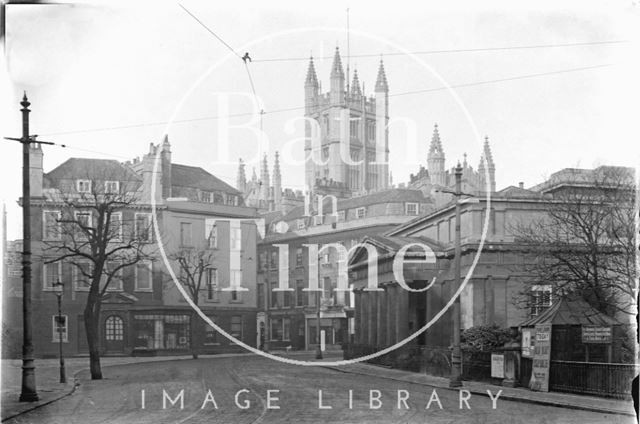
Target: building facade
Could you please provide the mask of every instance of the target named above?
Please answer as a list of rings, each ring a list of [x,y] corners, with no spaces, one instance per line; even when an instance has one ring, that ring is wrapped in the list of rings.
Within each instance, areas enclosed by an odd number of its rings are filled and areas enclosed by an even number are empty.
[[[166,138],[160,145],[150,145],[149,152],[138,159],[123,163],[113,160],[70,158],[46,174],[42,167],[43,151],[37,144],[30,149],[31,217],[33,262],[32,267],[33,337],[36,355],[42,357],[57,355],[60,328],[65,355],[87,354],[88,349],[83,315],[90,284],[88,275],[91,262],[78,256],[61,258],[70,239],[81,245],[87,241],[63,230],[67,216],[74,218],[74,225],[84,225],[89,231],[99,225],[96,212],[90,212],[83,199],[112,193],[131,200],[111,214],[113,234],[121,234],[109,240],[105,247],[116,249],[125,244],[128,230],[140,245],[143,259],[121,268],[113,277],[102,297],[99,331],[100,349],[104,355],[167,354],[190,351],[191,337],[197,337],[195,348],[206,351],[230,350],[238,348],[196,317],[191,307],[175,295],[175,286],[159,253],[162,246],[169,259],[177,250],[210,250],[212,259],[211,268],[220,272],[205,281],[202,291],[217,299],[214,303],[203,302],[202,307],[224,331],[251,345],[256,345],[255,252],[257,226],[255,222],[256,209],[244,206],[240,192],[201,168],[171,163],[170,141]],[[21,293],[21,271],[3,292],[6,304],[20,304]],[[4,322],[21,329],[21,311],[16,308],[6,308]],[[233,274],[248,291],[239,299],[236,293],[221,290],[229,285]],[[56,299],[62,289],[63,319],[58,321]],[[157,221],[152,218],[151,196],[155,197]],[[239,260],[230,269],[229,256],[239,253]],[[210,235],[217,231],[217,245],[210,244]],[[117,269],[119,264],[105,264],[106,269]],[[152,173],[157,159],[158,173]],[[21,345],[21,341],[4,341]],[[196,326],[203,331],[194,333]]]
[[[516,327],[526,320],[542,313],[559,297],[553,291],[553,283],[548,281],[532,282],[526,266],[534,260],[530,247],[517,238],[517,228],[544,218],[559,200],[557,195],[566,189],[591,190],[595,175],[613,167],[603,167],[592,170],[565,169],[553,174],[546,182],[529,188],[510,186],[491,195],[491,211],[487,212],[487,198],[479,195],[476,202],[461,202],[461,263],[460,282],[468,277],[468,282],[460,296],[462,330],[481,325],[497,325],[501,327]],[[455,204],[451,202],[387,232],[379,237],[370,237],[363,243],[374,245],[379,251],[378,270],[385,292],[366,292],[367,258],[362,247],[351,262],[350,268],[356,299],[355,324],[356,342],[377,351],[396,342],[428,322],[434,321],[423,335],[412,340],[410,344],[447,348],[452,345],[452,308],[436,319],[455,292],[455,275],[453,271],[455,224]],[[402,293],[394,275],[389,271],[398,247],[393,245],[399,240],[408,243],[419,242],[428,244],[435,253],[435,263],[418,272],[410,271],[404,278],[419,285],[434,283],[423,293]],[[370,331],[371,322],[390,322],[385,307],[404,312],[408,305],[409,315],[402,315],[400,323],[391,321],[389,330],[398,333],[376,338]],[[487,234],[480,254],[479,249],[485,229]]]
[[[290,347],[294,349],[310,349],[316,346],[318,338],[317,328],[318,312],[320,308],[320,331],[324,331],[325,343],[328,349],[337,349],[350,340],[353,330],[353,299],[348,291],[337,291],[342,281],[347,282],[347,259],[355,250],[356,245],[367,235],[383,233],[429,210],[433,205],[419,190],[399,189],[389,189],[354,198],[336,200],[335,206],[330,197],[319,197],[324,206],[321,215],[317,206],[306,216],[304,207],[295,208],[286,215],[272,216],[268,222],[266,236],[258,245],[259,266],[258,271],[258,304],[264,314],[263,347],[274,349]],[[284,276],[288,276],[290,291],[277,291]],[[320,294],[306,290],[317,280]]]

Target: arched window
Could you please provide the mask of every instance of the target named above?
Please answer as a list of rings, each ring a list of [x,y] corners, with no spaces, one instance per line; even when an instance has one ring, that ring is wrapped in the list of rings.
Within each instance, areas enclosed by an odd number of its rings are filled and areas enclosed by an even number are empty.
[[[117,316],[113,315],[107,318],[105,322],[105,339],[112,341],[119,341],[123,340],[123,319]]]

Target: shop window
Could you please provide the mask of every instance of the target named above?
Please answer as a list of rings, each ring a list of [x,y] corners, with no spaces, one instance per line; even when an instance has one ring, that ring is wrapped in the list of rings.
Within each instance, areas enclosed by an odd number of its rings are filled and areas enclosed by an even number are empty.
[[[134,343],[134,347],[139,348],[153,349],[184,350],[189,348],[190,320],[189,315],[173,314],[136,314],[133,319]]]

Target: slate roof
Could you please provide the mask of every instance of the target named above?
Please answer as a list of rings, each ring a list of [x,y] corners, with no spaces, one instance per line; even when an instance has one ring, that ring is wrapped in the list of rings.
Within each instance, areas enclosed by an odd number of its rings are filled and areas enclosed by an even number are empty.
[[[541,193],[511,185],[495,193],[496,197],[520,197],[537,198],[541,198]]]
[[[524,322],[519,325],[521,327],[530,327],[539,324],[566,325],[598,325],[602,326],[617,325],[621,323],[618,321],[598,311],[581,298],[562,298],[541,314]]]
[[[172,164],[171,171],[172,186],[181,187],[186,187],[199,189],[205,191],[220,191],[226,193],[240,195],[241,193],[236,189],[205,170],[203,168],[178,164]]]
[[[68,179],[80,179],[85,178],[103,180],[134,181],[142,181],[142,178],[129,167],[115,160],[107,159],[77,158],[70,158],[51,171],[44,175],[45,187],[50,188],[57,181]]]
[[[357,208],[375,204],[409,202],[424,203],[429,201],[420,190],[394,188],[365,195],[346,199],[338,199],[337,204],[337,210],[343,210]],[[298,206],[292,210],[281,219],[288,221],[303,217],[304,213],[304,206]],[[323,206],[323,211],[332,211],[331,198],[325,198]]]

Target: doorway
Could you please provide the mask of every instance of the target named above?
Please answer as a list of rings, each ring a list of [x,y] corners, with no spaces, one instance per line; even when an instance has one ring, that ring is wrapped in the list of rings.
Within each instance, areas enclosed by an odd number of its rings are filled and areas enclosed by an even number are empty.
[[[122,353],[124,350],[124,322],[122,318],[116,315],[111,315],[106,318],[104,325],[104,345],[106,353]]]

